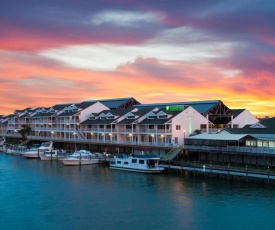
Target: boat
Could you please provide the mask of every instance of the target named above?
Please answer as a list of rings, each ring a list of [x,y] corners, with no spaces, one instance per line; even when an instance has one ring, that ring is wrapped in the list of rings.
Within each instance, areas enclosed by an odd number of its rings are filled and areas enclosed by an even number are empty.
[[[6,141],[5,137],[1,137],[0,142],[0,151],[5,152],[6,151],[6,147],[5,143]]]
[[[153,154],[132,155],[120,154],[116,155],[118,156],[114,156],[113,160],[110,161],[110,168],[113,169],[128,171],[144,173],[158,173],[163,172],[164,168],[159,166],[159,160],[160,158]]]
[[[68,166],[81,165],[88,165],[95,164],[99,163],[100,157],[95,154],[93,154],[89,151],[85,150],[79,150],[77,151],[76,151],[72,154],[65,158],[60,161],[62,161],[64,165]]]
[[[22,154],[23,153],[27,151],[27,147],[25,146],[19,145],[17,146],[16,146],[12,149],[11,154],[17,156],[21,156]]]
[[[39,156],[45,152],[47,150],[53,150],[53,142],[51,141],[49,142],[43,142],[40,147],[34,146],[30,149],[29,149],[21,154],[23,155],[21,156],[28,158],[34,158],[39,159]]]
[[[59,160],[64,158],[66,154],[66,151],[64,150],[48,150],[44,151],[41,155],[40,153],[40,159],[44,161],[51,160]]]

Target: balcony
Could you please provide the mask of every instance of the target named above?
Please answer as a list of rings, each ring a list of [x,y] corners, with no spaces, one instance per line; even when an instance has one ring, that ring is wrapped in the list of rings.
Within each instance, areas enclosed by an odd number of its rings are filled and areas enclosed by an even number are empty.
[[[275,148],[260,147],[242,146],[228,146],[224,147],[218,146],[203,146],[189,145],[185,145],[185,149],[187,150],[198,151],[212,152],[231,153],[239,153],[258,154],[275,154]]]

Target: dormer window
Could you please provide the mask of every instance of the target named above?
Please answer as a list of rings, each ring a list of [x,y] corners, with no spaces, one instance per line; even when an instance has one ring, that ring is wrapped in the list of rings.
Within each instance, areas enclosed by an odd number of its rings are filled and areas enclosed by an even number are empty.
[[[105,118],[106,115],[103,113],[102,114],[101,113],[99,117],[101,120]]]
[[[106,119],[114,119],[114,115],[110,113],[106,114]]]
[[[147,117],[149,119],[155,119],[156,117],[156,115],[154,113],[150,112]]]
[[[157,114],[158,119],[165,119],[169,116],[167,114],[162,111]]]
[[[95,117],[92,113],[89,117],[89,120],[95,120]]]
[[[254,128],[259,129],[267,128],[267,127],[259,123],[258,123],[251,125],[250,128]]]
[[[131,114],[133,113],[128,113],[126,116],[127,119],[135,119],[135,115]]]
[[[52,108],[51,108],[47,111],[50,113],[55,113],[55,110]]]
[[[77,112],[78,110],[78,109],[74,104],[65,109],[68,111],[70,111]]]

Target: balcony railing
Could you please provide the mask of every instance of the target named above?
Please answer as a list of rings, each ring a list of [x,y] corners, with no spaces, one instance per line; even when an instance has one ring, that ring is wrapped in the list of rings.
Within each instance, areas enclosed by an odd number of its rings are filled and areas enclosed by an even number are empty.
[[[242,146],[227,146],[223,147],[219,146],[203,146],[189,145],[185,145],[185,149],[195,151],[193,150],[202,151],[207,151],[224,152],[234,153],[236,152],[241,153],[245,153],[264,154],[275,154],[275,148],[267,147],[260,147]]]
[[[103,143],[109,144],[122,145],[141,146],[146,146],[165,147],[172,147],[177,144],[172,145],[174,144],[170,143],[151,142],[131,141],[118,141],[114,140],[94,139],[96,138],[90,139],[80,138],[76,136],[68,137],[58,137],[49,135],[47,136],[28,136],[29,139],[36,140],[41,140],[50,141],[48,140],[57,141],[66,141],[74,143],[74,142],[78,143],[94,143],[94,144],[98,143],[105,144]],[[22,136],[19,134],[8,134],[4,136],[11,137],[16,137],[20,138]]]

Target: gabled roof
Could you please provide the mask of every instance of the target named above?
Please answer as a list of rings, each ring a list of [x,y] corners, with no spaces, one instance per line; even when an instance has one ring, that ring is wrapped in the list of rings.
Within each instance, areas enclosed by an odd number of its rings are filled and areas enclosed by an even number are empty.
[[[248,137],[252,139],[254,139],[256,138],[250,135],[244,134],[234,134],[222,133],[214,134],[202,133],[204,134],[199,134],[194,136],[188,137],[186,137],[186,139],[190,139],[205,140],[218,140],[233,141],[237,141],[242,139]]]
[[[140,104],[137,100],[132,97],[128,97],[126,98],[122,98],[106,99],[102,99],[92,100],[84,101],[81,103],[94,102],[99,102],[106,106],[107,107],[112,110],[115,109],[119,109],[132,107],[133,105]]]
[[[231,109],[231,111],[235,114],[233,116],[234,118],[241,114],[241,113],[245,111],[245,109]]]
[[[162,108],[167,106],[167,105],[171,106],[176,105],[190,106],[192,107],[200,113],[202,114],[206,112],[215,106],[220,102],[222,102],[219,100],[207,100],[203,101],[197,101],[181,102],[177,102],[159,103],[146,104],[136,105],[132,107],[155,107]]]
[[[57,104],[51,107],[54,108],[52,109],[59,111],[64,109],[64,108],[69,106],[73,104],[74,103],[67,103],[65,104]]]
[[[246,125],[242,128],[240,128],[224,129],[228,132],[232,134],[275,134],[275,117],[272,118],[263,120],[262,121],[252,125]]]
[[[132,110],[134,109],[132,108],[126,108],[128,109],[124,109],[108,110],[104,110],[99,113],[92,113],[93,116],[94,114],[95,119],[88,119],[82,122],[81,124],[91,125],[93,124],[109,124],[118,119],[122,116],[126,114]],[[99,116],[103,114],[111,114],[115,117],[113,118],[109,118],[99,119]],[[105,120],[105,123],[104,122]]]
[[[152,125],[159,124],[159,125],[167,123],[169,121],[177,115],[182,112],[183,112],[183,110],[181,111],[169,111],[161,110],[153,113],[156,115],[161,111],[162,111],[168,115],[168,117],[166,118],[157,118],[157,115],[156,118],[148,118],[148,117],[143,120],[137,124],[142,125]]]
[[[145,115],[149,112],[152,111],[152,108],[145,108],[139,107],[141,108],[131,108],[131,113],[137,117],[132,119],[127,119],[126,117],[116,124],[124,125],[128,125],[134,123],[141,117]]]

